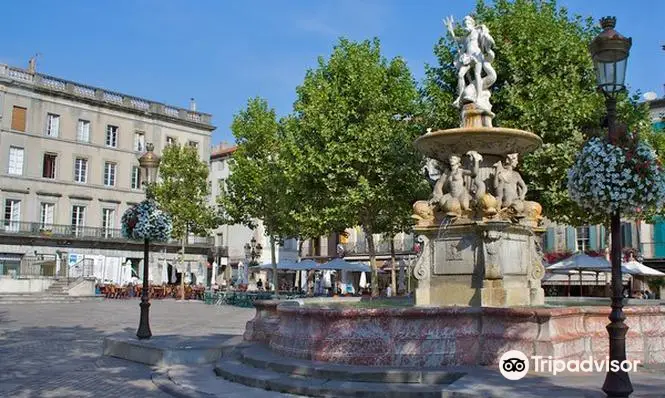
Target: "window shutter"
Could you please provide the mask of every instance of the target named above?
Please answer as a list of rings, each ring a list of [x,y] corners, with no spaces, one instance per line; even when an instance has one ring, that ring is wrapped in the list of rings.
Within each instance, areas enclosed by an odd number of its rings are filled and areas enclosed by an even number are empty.
[[[14,106],[12,113],[12,121],[11,128],[14,130],[21,131],[25,132],[26,128],[26,113],[27,109],[25,108]]]
[[[595,251],[599,249],[598,240],[598,226],[594,225],[589,225],[589,249]]]
[[[568,226],[567,228],[566,226],[566,246],[567,250],[571,252],[575,252],[577,247],[576,236],[576,231],[574,227],[572,227]]]
[[[554,251],[555,247],[555,233],[554,228],[550,227],[548,227],[546,232],[545,247],[545,252],[549,252]]]
[[[600,225],[599,228],[600,232],[599,233],[599,237],[598,239],[599,243],[598,245],[600,249],[604,249],[605,247],[605,238],[606,230],[604,225]]]

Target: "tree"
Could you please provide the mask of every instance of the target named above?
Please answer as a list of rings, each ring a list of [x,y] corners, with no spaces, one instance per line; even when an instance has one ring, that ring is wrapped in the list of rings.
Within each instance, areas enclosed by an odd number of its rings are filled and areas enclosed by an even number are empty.
[[[210,192],[208,183],[209,165],[200,159],[197,148],[186,145],[171,144],[165,148],[160,164],[159,172],[160,180],[155,184],[154,189],[155,198],[163,209],[171,215],[173,223],[173,236],[179,236],[182,240],[182,255],[184,260],[185,246],[189,233],[193,233],[200,236],[208,236],[210,230],[217,225],[216,210],[209,205],[209,198]],[[184,269],[180,285],[184,288]],[[181,296],[184,300],[184,289],[182,289]]]
[[[249,100],[246,108],[234,116],[231,128],[236,140],[238,148],[233,155],[230,175],[227,181],[227,189],[217,200],[223,205],[230,223],[242,223],[253,229],[256,228],[258,219],[262,222],[270,241],[273,272],[273,285],[276,292],[278,287],[276,256],[276,247],[283,237],[293,233],[290,223],[291,209],[290,201],[293,196],[288,189],[280,155],[282,128],[277,120],[275,111],[269,107],[266,100],[259,98]]]
[[[423,157],[414,149],[413,142],[421,130],[410,118],[418,112],[418,92],[405,62],[398,57],[389,61],[382,57],[378,39],[357,43],[341,38],[328,60],[320,58],[316,69],[308,71],[302,85],[297,88],[297,97],[289,130],[292,135],[291,143],[296,166],[297,186],[306,193],[310,214],[318,215],[322,224],[331,231],[342,232],[346,227],[358,225],[365,229],[372,268],[372,295],[378,295],[377,268],[373,235],[410,227],[412,206],[427,185],[422,177]]]
[[[496,43],[496,59],[493,64],[498,74],[492,93],[493,110],[496,114],[495,125],[532,131],[543,139],[543,147],[523,158],[521,172],[529,187],[529,198],[543,204],[544,214],[551,220],[573,225],[606,222],[602,217],[593,219],[570,199],[566,189],[567,173],[586,138],[591,134],[605,134],[601,128],[605,109],[602,96],[596,89],[595,74],[587,45],[598,32],[591,18],[570,17],[566,9],[558,7],[555,0],[496,0],[490,6],[481,1],[477,3],[475,15],[477,22],[487,25]],[[425,109],[424,117],[431,127],[438,129],[459,127],[459,115],[451,105],[455,91],[456,77],[453,65],[456,46],[448,37],[442,37],[434,49],[440,65],[426,67],[426,77],[421,92]],[[625,96],[618,106],[620,121],[626,122],[633,131],[644,121],[643,116]]]

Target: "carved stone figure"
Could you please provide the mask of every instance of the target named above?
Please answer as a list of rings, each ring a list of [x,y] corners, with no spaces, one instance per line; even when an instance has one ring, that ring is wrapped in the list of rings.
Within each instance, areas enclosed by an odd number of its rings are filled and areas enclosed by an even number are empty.
[[[429,203],[438,204],[440,210],[444,212],[447,216],[456,217],[470,210],[471,197],[467,183],[468,177],[475,177],[478,172],[481,156],[475,152],[469,152],[469,154],[474,160],[474,170],[470,171],[461,167],[461,157],[455,154],[450,155],[449,159],[449,170],[443,172],[435,185],[432,198]]]
[[[466,32],[466,37],[456,37],[453,24],[453,17],[446,18],[444,22],[447,27],[449,33],[458,44],[458,55],[454,65],[458,71],[458,96],[453,105],[461,110],[465,103],[473,103],[479,108],[491,114],[490,93],[489,89],[496,80],[497,76],[491,64],[495,58],[492,49],[495,43],[488,29],[485,25],[476,26],[474,19],[467,15],[463,20],[463,26]],[[481,76],[484,70],[485,76]]]
[[[509,208],[513,210],[518,214],[522,213],[524,209],[525,196],[527,192],[527,187],[519,173],[513,169],[518,165],[518,153],[508,154],[503,163],[498,161],[495,165],[495,171],[494,182],[496,193],[496,197],[501,209]]]
[[[411,217],[415,219],[418,226],[425,226],[433,224],[435,219],[434,209],[434,205],[428,201],[421,201],[414,202],[413,209],[414,214]]]

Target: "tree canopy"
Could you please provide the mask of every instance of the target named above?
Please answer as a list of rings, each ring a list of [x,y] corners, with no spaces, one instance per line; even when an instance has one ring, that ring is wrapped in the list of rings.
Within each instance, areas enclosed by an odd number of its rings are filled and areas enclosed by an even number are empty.
[[[270,108],[266,100],[259,98],[253,98],[248,101],[247,107],[234,116],[231,128],[238,144],[233,156],[226,188],[217,200],[224,208],[229,223],[241,223],[255,229],[259,219],[270,239],[273,268],[273,286],[277,286],[275,247],[283,237],[293,234],[293,227],[291,220],[293,205],[289,202],[293,197],[287,184],[280,153],[282,142],[282,128],[277,119],[274,109]]]
[[[413,143],[421,128],[411,121],[411,116],[418,113],[418,94],[415,83],[405,62],[400,57],[387,61],[381,54],[379,40],[355,42],[340,38],[329,59],[320,58],[317,69],[307,71],[303,84],[297,88],[297,96],[292,117],[286,124],[289,136],[290,150],[296,169],[292,172],[304,196],[308,196],[312,214],[318,215],[330,231],[340,232],[347,227],[360,224],[366,232],[371,261],[374,266],[372,234],[410,228],[412,204],[427,186],[422,177],[423,158],[414,148]],[[373,279],[373,293],[378,293],[377,278],[375,273]]]
[[[171,144],[164,149],[161,160],[159,170],[160,179],[155,185],[153,191],[156,199],[162,208],[171,215],[173,223],[173,235],[185,238],[187,233],[191,232],[205,237],[217,224],[216,210],[209,204],[210,189],[208,183],[208,175],[209,171],[208,164],[199,158],[198,149],[187,145]]]

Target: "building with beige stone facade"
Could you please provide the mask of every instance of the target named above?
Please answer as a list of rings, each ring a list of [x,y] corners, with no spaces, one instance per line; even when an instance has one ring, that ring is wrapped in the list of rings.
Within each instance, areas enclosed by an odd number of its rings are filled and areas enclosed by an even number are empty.
[[[144,199],[138,160],[147,143],[153,143],[158,155],[171,141],[196,146],[202,160],[208,162],[210,155],[212,126],[211,115],[160,103],[36,73],[32,70],[0,65],[0,199],[3,209],[0,231],[0,275],[7,277],[90,274],[102,279],[123,282],[132,275],[142,275],[142,245],[122,238],[120,234],[120,220],[123,213],[132,205]],[[175,264],[179,244],[175,242],[153,246],[150,267],[151,280],[157,284],[181,275],[170,266]],[[213,248],[209,238],[191,238],[186,251],[187,272],[184,279],[194,278],[204,282],[206,261]]]

